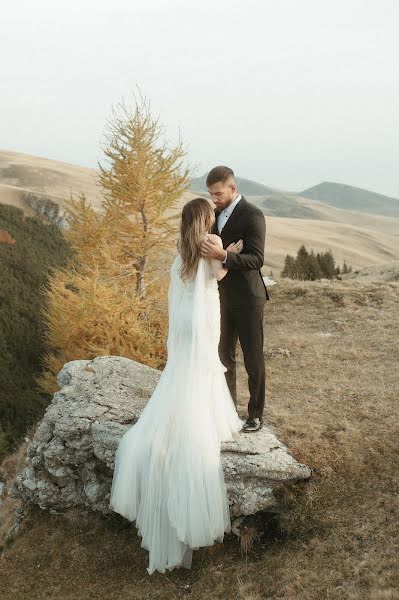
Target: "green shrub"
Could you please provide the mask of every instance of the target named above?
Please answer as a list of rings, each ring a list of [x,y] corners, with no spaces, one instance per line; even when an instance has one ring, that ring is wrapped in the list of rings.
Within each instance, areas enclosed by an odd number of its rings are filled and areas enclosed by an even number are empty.
[[[34,376],[41,372],[41,358],[46,349],[42,338],[43,328],[41,313],[42,297],[39,292],[42,285],[46,283],[49,272],[53,266],[65,264],[70,252],[60,230],[54,225],[47,225],[37,218],[25,217],[21,209],[7,205],[0,205],[0,229],[8,233],[16,243],[0,243],[0,456],[12,450],[14,445],[25,433],[28,426],[42,415],[50,400],[49,396],[40,392],[34,380]]]

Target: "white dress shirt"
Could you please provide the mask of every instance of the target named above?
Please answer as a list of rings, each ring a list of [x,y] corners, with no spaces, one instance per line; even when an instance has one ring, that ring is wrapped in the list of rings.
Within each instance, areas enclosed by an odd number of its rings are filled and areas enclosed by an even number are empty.
[[[217,225],[219,233],[219,235],[226,224],[231,214],[238,203],[242,196],[238,195],[236,199],[219,214],[218,217]],[[227,251],[225,257],[222,261],[222,263],[225,263],[227,258]]]
[[[236,199],[228,206],[223,210],[221,212],[218,216],[218,220],[217,225],[219,233],[219,235],[227,222],[231,214],[241,198],[241,195],[238,195]]]

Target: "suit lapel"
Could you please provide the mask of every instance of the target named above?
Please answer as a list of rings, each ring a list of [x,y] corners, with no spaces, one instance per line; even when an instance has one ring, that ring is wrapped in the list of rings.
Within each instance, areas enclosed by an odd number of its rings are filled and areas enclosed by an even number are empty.
[[[240,200],[234,209],[222,230],[221,235],[222,239],[228,235],[229,231],[232,227],[236,221],[245,209],[246,201],[243,195]]]

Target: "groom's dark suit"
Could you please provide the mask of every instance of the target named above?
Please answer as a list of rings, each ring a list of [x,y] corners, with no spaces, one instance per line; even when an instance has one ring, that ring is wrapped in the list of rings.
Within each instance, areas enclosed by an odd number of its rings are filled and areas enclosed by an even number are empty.
[[[219,351],[221,361],[228,370],[225,374],[227,383],[234,401],[236,404],[236,348],[238,338],[243,352],[245,367],[248,374],[248,381],[250,396],[248,407],[248,418],[262,417],[265,403],[265,368],[263,352],[263,316],[265,303],[269,298],[260,270],[263,265],[266,227],[264,216],[260,209],[250,203],[242,196],[219,235],[217,225],[219,212],[215,212],[216,220],[211,232],[220,236],[225,249],[232,243],[242,239],[244,244],[240,254],[228,251],[225,264],[228,269],[227,275],[218,283],[221,307],[221,333]]]

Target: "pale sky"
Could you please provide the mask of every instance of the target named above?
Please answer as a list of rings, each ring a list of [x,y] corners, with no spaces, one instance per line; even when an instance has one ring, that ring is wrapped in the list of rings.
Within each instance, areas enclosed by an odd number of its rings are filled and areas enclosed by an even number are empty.
[[[171,140],[176,140],[179,130],[187,147],[190,162],[198,164],[197,175],[220,163],[232,167],[236,174],[282,189],[299,191],[328,179],[399,197],[399,0],[180,0],[146,0],[138,3],[131,0],[17,0],[2,3],[0,23],[0,148],[93,167],[101,157],[100,145],[111,107],[123,98],[130,105],[137,85],[151,101],[152,111],[163,123]]]

